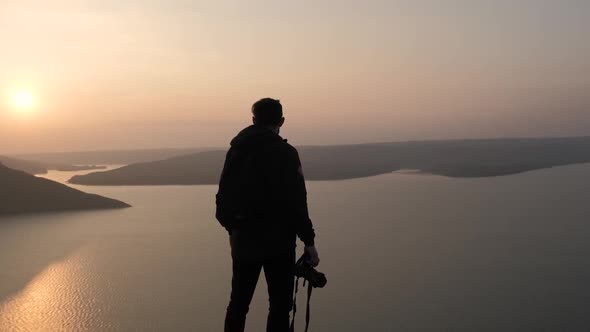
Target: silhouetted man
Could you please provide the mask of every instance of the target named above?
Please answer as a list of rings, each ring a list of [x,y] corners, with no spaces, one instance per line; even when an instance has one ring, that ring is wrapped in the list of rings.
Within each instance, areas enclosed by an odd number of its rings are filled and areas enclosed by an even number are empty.
[[[278,100],[266,98],[258,101],[252,106],[253,125],[242,130],[231,142],[231,147],[227,154],[216,200],[216,217],[229,233],[233,266],[232,291],[225,321],[225,332],[244,331],[247,312],[262,268],[267,281],[270,305],[267,323],[267,332],[289,332],[289,313],[292,307],[294,280],[295,248],[297,235],[304,243],[310,265],[317,266],[320,260],[314,245],[314,229],[308,214],[305,183],[297,150],[278,135],[284,122],[282,106]]]

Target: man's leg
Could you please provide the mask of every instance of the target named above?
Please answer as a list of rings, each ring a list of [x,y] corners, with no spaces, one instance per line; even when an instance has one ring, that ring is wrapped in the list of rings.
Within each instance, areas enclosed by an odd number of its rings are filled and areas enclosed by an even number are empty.
[[[227,311],[225,321],[225,332],[243,332],[245,327],[246,317],[256,286],[259,277],[262,264],[258,262],[240,261],[233,259],[232,289],[230,302]]]
[[[295,248],[281,255],[264,263],[264,269],[265,275],[268,285],[269,301],[270,305],[267,323],[267,332],[289,332],[289,313],[292,307],[294,280]]]

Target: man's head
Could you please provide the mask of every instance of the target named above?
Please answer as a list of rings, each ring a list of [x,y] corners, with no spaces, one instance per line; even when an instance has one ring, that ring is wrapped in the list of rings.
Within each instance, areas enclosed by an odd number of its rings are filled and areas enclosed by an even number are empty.
[[[282,107],[279,100],[277,100],[270,98],[263,98],[253,104],[252,108],[253,120],[253,124],[264,126],[270,128],[278,133],[280,128],[284,122]]]

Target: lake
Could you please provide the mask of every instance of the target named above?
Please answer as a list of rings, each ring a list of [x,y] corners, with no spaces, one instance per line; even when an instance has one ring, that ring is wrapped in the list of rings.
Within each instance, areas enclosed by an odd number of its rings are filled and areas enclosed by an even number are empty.
[[[325,332],[392,331],[590,331],[590,165],[575,165],[503,177],[476,179],[456,179],[424,175],[392,174],[354,180],[308,182],[311,215],[316,225],[318,247],[322,261],[318,269],[328,275],[328,287],[313,292],[311,331]],[[214,218],[214,195],[217,186],[179,186],[99,187],[77,186],[83,190],[122,200],[132,205],[130,209],[26,215],[0,218],[0,331],[221,331],[230,289],[231,267],[227,235]],[[266,286],[262,277],[249,313],[247,331],[263,331],[267,312]],[[297,330],[303,330],[305,293],[301,291]],[[79,172],[50,172],[47,177],[62,181]]]

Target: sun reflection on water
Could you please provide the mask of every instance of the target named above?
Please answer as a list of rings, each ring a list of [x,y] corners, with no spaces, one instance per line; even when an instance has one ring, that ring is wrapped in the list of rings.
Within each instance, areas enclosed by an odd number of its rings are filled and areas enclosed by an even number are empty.
[[[94,303],[87,275],[84,271],[86,267],[85,261],[78,253],[59,262],[51,264],[26,285],[24,289],[0,305],[0,331],[88,331],[88,321],[93,319],[92,315],[94,311],[90,308]]]

